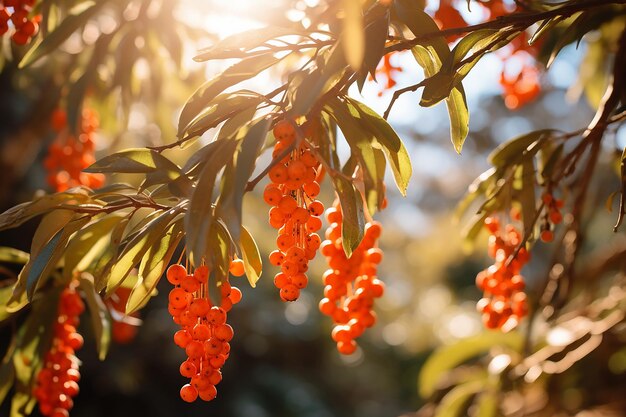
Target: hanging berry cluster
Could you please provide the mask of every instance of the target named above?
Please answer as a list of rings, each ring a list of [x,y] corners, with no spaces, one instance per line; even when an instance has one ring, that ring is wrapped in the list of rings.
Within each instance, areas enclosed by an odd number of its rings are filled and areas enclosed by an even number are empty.
[[[295,147],[296,132],[292,122],[284,120],[277,123],[272,131],[277,141],[273,153],[274,159],[291,146],[295,149],[278,162],[269,172],[271,182],[264,190],[264,200],[272,206],[269,212],[269,224],[280,231],[276,241],[278,248],[269,255],[270,263],[281,268],[274,280],[276,287],[280,289],[280,296],[283,301],[294,301],[299,298],[300,290],[307,286],[308,280],[306,273],[308,269],[308,262],[314,258],[322,240],[316,232],[323,226],[320,217],[324,211],[324,205],[316,198],[321,190],[318,182],[319,160],[304,146]]]
[[[554,234],[553,230],[555,226],[559,224],[564,220],[560,209],[564,207],[564,202],[562,199],[558,199],[553,196],[551,192],[547,191],[542,196],[543,204],[544,202],[546,208],[544,217],[541,226],[540,239],[545,242],[550,242],[554,239]]]
[[[476,280],[477,287],[484,292],[484,297],[477,304],[477,308],[482,314],[483,322],[486,328],[508,331],[516,327],[519,322],[528,312],[527,296],[524,292],[525,285],[521,270],[524,265],[529,261],[530,256],[526,249],[522,247],[515,253],[522,240],[521,234],[515,226],[507,224],[503,233],[499,221],[495,217],[486,217],[485,225],[490,234],[488,246],[488,253],[495,261],[493,265],[478,273]]]
[[[0,0],[0,37],[9,31],[9,21],[15,29],[11,37],[12,41],[18,45],[24,45],[30,42],[37,33],[39,29],[39,23],[41,20],[41,15],[30,16],[35,0]]]
[[[83,339],[76,329],[79,323],[79,316],[84,310],[84,304],[76,290],[76,285],[73,283],[61,293],[56,321],[53,327],[53,335],[51,347],[44,357],[44,364],[37,376],[33,394],[39,404],[39,409],[42,415],[54,417],[67,417],[73,405],[73,398],[78,394],[79,390],[78,382],[80,378],[79,367],[79,361],[74,352],[83,346]]]
[[[329,267],[323,277],[325,298],[320,301],[319,308],[322,313],[331,317],[335,325],[332,332],[332,338],[337,344],[338,351],[343,354],[351,354],[356,350],[357,346],[355,339],[362,335],[366,328],[373,326],[376,321],[376,315],[373,309],[374,300],[382,296],[384,291],[384,283],[377,278],[377,265],[382,261],[382,252],[377,246],[377,242],[382,230],[381,225],[376,222],[368,222],[365,227],[365,232],[362,241],[349,258],[345,255],[341,233],[342,215],[340,206],[337,204],[326,211],[326,217],[330,225],[326,233],[326,240],[322,243],[320,251],[327,259]]]
[[[216,385],[223,379],[220,370],[228,357],[230,350],[230,342],[234,335],[233,328],[226,323],[227,315],[233,305],[241,301],[242,293],[237,287],[232,287],[226,279],[220,287],[220,305],[212,305],[209,295],[208,283],[210,272],[207,266],[203,265],[190,272],[183,265],[175,264],[168,268],[166,277],[175,287],[169,294],[169,304],[168,309],[174,320],[181,328],[174,336],[174,343],[185,350],[188,358],[180,365],[180,372],[183,377],[190,378],[190,383],[184,385],[180,391],[181,398],[187,402],[195,402],[199,396],[203,401],[210,401],[217,396]],[[236,275],[243,275],[243,267],[241,259],[231,262],[231,274]]]
[[[51,123],[53,129],[58,135],[55,141],[50,145],[48,154],[44,161],[44,166],[48,172],[47,181],[56,191],[61,192],[76,186],[83,185],[96,189],[102,186],[104,182],[104,176],[100,174],[84,173],[83,170],[95,162],[94,151],[94,141],[99,122],[97,115],[93,110],[84,109],[82,115],[80,133],[77,138],[70,134],[67,123],[67,114],[61,110],[57,110],[53,113]]]

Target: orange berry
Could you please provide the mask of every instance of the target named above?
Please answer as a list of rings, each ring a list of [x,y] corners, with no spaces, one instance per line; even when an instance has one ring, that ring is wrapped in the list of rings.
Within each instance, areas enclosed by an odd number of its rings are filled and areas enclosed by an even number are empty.
[[[209,270],[207,266],[206,265],[202,265],[200,266],[194,270],[193,277],[201,284],[206,284],[208,281],[209,274]]]
[[[237,277],[243,276],[245,272],[245,268],[244,261],[241,259],[235,259],[230,262],[229,272],[233,275]]]
[[[266,203],[273,206],[277,206],[283,195],[280,189],[274,184],[268,184],[265,189],[263,197]]]
[[[292,143],[296,138],[296,131],[294,126],[291,121],[285,120],[281,120],[274,126],[273,131],[274,137],[280,142]]]
[[[189,384],[185,384],[181,389],[180,391],[180,395],[183,400],[189,403],[196,401],[196,400],[198,396],[198,391],[194,387]]]
[[[273,183],[280,184],[285,183],[288,178],[288,174],[287,167],[283,164],[280,163],[271,168],[268,174],[270,179]]]
[[[300,291],[295,285],[291,284],[286,285],[280,289],[280,296],[283,301],[285,301],[289,302],[297,300],[299,296],[300,292]]]
[[[231,292],[229,296],[230,302],[231,300],[232,304],[236,304],[240,302],[242,298],[242,293],[240,289],[236,287],[232,287]]]
[[[346,341],[342,341],[337,343],[337,348],[340,354],[348,355],[353,354],[356,350],[357,346],[356,342],[353,340],[350,340]]]

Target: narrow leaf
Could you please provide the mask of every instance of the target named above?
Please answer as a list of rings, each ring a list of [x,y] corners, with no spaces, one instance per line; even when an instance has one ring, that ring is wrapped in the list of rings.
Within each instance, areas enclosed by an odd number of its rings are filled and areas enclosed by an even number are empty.
[[[262,263],[260,253],[257,245],[252,235],[245,226],[242,226],[241,231],[241,236],[239,241],[239,245],[243,258],[246,276],[252,288],[254,288],[262,273]]]

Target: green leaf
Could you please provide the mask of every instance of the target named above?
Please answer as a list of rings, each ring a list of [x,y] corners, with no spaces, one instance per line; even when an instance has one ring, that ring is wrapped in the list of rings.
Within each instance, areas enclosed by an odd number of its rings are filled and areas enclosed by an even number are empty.
[[[0,365],[0,404],[2,404],[7,395],[14,383],[15,377],[15,368],[12,360],[15,350],[15,337],[13,337],[10,344]]]
[[[8,302],[12,295],[12,288],[9,284],[9,286],[1,287],[0,290],[0,322],[5,320],[12,315],[16,311],[10,311],[7,308]],[[24,294],[19,304],[23,307],[27,302],[27,300]]]
[[[183,236],[183,226],[182,222],[175,222],[170,227],[157,244],[153,245],[147,253],[142,258],[138,274],[138,279],[129,296],[126,306],[126,314],[131,314],[143,306],[147,302],[154,291],[161,277],[165,271],[179,243]]]
[[[103,6],[107,4],[107,1],[102,0],[98,1],[85,1],[80,3],[70,11],[68,16],[51,32],[42,38],[41,42],[34,45],[24,56],[19,64],[19,68],[24,68],[50,53],[57,50],[60,45],[67,39],[78,29],[86,24]]]
[[[512,162],[520,160],[534,143],[545,140],[556,132],[556,130],[550,129],[543,129],[521,135],[506,142],[498,146],[495,150],[491,152],[488,158],[489,163],[497,167],[500,167],[511,164]],[[535,151],[538,151],[539,146],[534,146]]]
[[[207,257],[208,253],[208,237],[210,228],[213,221],[213,192],[218,174],[229,161],[231,161],[238,144],[236,140],[219,140],[208,155],[200,174],[196,188],[191,197],[189,207],[185,216],[185,224],[186,240],[189,256],[193,265],[200,265],[203,258],[211,268],[211,259]]]
[[[524,228],[524,236],[529,237],[533,231],[535,217],[537,213],[535,187],[535,171],[532,157],[523,160],[521,176],[522,188],[519,194],[519,201],[522,208],[522,217]]]
[[[406,192],[412,173],[412,167],[408,152],[400,138],[386,120],[381,117],[374,111],[362,103],[350,98],[345,99],[357,109],[362,123],[368,126],[385,153],[391,164],[394,179],[398,188],[402,195],[406,196]]]
[[[342,228],[342,242],[344,251],[349,258],[352,253],[358,246],[363,238],[365,222],[362,201],[362,196],[356,188],[353,182],[344,177],[343,175],[336,174],[331,176],[335,190],[339,198],[343,217]]]
[[[471,381],[457,386],[450,390],[442,399],[439,403],[436,410],[435,417],[451,417],[466,416],[469,407],[474,396],[482,391],[485,386],[485,380],[479,381]]]
[[[225,282],[229,275],[229,270],[231,259],[231,245],[233,240],[228,229],[225,224],[215,217],[210,233],[211,237],[209,244],[211,250],[212,250],[214,258],[214,272],[215,280],[218,286]]]
[[[269,53],[260,56],[244,59],[240,61],[228,68],[196,90],[184,106],[179,118],[178,129],[178,137],[181,138],[183,134],[187,129],[191,122],[199,116],[207,106],[211,105],[215,97],[225,89],[255,76],[264,70],[274,65],[282,58],[278,58]]]
[[[73,273],[86,271],[90,265],[94,262],[111,243],[112,232],[124,217],[115,215],[111,215],[100,218],[78,232],[69,242],[65,251],[65,259],[63,273],[64,277],[68,280],[73,276]]]
[[[249,179],[254,171],[256,164],[256,160],[260,153],[271,123],[271,118],[264,118],[251,126],[247,131],[239,147],[239,151],[236,155],[236,165],[234,165],[234,177],[231,186],[223,190],[220,196],[217,215],[223,219],[227,226],[235,242],[239,241],[241,231],[243,199]]]
[[[61,233],[62,228],[69,223],[73,216],[72,212],[68,210],[57,210],[45,215],[36,230],[32,240],[29,260],[21,270],[17,280],[13,287],[13,294],[7,305],[9,309],[20,309],[23,294],[27,292],[27,288],[31,288],[28,294],[29,301],[32,294],[33,284],[28,282],[31,271],[36,260],[42,250],[56,235]],[[38,262],[39,266],[44,258]]]
[[[83,273],[80,278],[79,285],[85,296],[95,339],[98,356],[101,361],[105,359],[110,345],[111,334],[109,313],[107,308],[100,296],[96,290],[93,278],[90,274]]]
[[[139,264],[144,255],[156,242],[163,234],[172,220],[178,215],[176,210],[172,209],[165,212],[160,213],[143,227],[126,245],[119,256],[113,261],[108,276],[101,282],[96,282],[96,290],[99,290],[106,286],[107,297],[111,295],[124,281],[128,276],[133,268]]]
[[[486,353],[495,346],[505,346],[518,352],[523,347],[523,336],[516,332],[505,333],[493,332],[488,332],[461,340],[451,345],[441,347],[434,352],[428,359],[424,365],[419,375],[418,384],[420,394],[422,398],[427,399],[436,391],[443,377],[451,370],[475,357]]]
[[[57,287],[49,290],[45,297],[41,297],[32,303],[32,308],[26,319],[22,324],[17,332],[16,341],[16,348],[12,358],[15,374],[15,381],[11,407],[11,416],[24,416],[30,414],[35,403],[32,390],[36,373],[42,367],[44,355],[50,348],[53,330],[53,323],[57,316],[59,299],[61,288]]]
[[[363,84],[368,72],[375,77],[375,71],[380,61],[384,55],[385,44],[389,29],[389,12],[387,8],[379,8],[383,11],[369,23],[365,28],[366,46],[364,60],[364,67],[361,71],[366,75],[363,78]],[[362,89],[363,85],[362,83],[358,88]]]
[[[341,35],[342,44],[345,57],[347,62],[354,71],[359,71],[364,59],[365,51],[365,39],[363,18],[360,0],[341,0],[344,13],[343,24],[343,29]]]
[[[450,122],[450,126],[451,140],[456,152],[460,154],[465,140],[469,132],[469,113],[464,91],[460,84],[458,87],[453,89],[450,95],[446,100],[446,104],[448,111]]]
[[[360,122],[360,118],[359,111],[349,102],[335,97],[329,100],[325,108],[340,128],[344,136],[350,147],[352,153],[357,159],[361,167],[364,171],[365,180],[371,183],[377,183],[379,179],[378,176],[377,161],[372,146],[374,142],[373,133],[368,127]]]
[[[89,201],[89,197],[84,190],[72,189],[72,191],[43,196],[32,201],[20,204],[9,209],[0,215],[0,230],[3,230],[17,227],[34,217],[48,212],[55,209],[59,206],[65,204],[79,204]]]
[[[455,210],[455,218],[460,219],[474,201],[479,196],[485,194],[488,189],[496,182],[498,171],[493,167],[484,172],[471,183],[468,188],[468,191],[464,198],[457,204],[457,208]]]
[[[318,67],[309,74],[302,73],[298,73],[300,76],[293,79],[289,86],[288,95],[292,104],[292,112],[295,116],[306,115],[314,104],[340,80],[346,68],[347,63],[343,51],[342,41],[340,40],[328,51],[322,57],[318,58]],[[326,61],[321,60],[326,57]]]
[[[253,29],[232,35],[225,38],[209,48],[201,49],[198,55],[193,58],[196,62],[202,62],[214,59],[239,58],[245,57],[247,50],[255,49],[262,46],[269,40],[291,35],[309,35],[291,27],[281,27],[273,25],[257,29]]]
[[[251,91],[242,90],[237,92],[220,94],[212,100],[210,105],[203,110],[197,117],[193,119],[183,131],[179,132],[179,136],[199,136],[203,134],[208,130],[217,126],[222,122],[251,107],[256,108],[260,103],[264,101],[263,97]]]
[[[176,178],[180,175],[180,168],[175,164],[161,154],[153,150],[144,148],[135,148],[126,150],[103,157],[84,170],[85,172],[98,173],[146,173],[161,172],[166,176],[172,180]]]
[[[242,225],[241,232],[241,236],[239,241],[239,245],[243,258],[246,276],[251,286],[254,288],[262,273],[262,261],[258,247],[252,235],[245,226]]]
[[[0,247],[0,262],[4,262],[20,264],[25,264],[29,258],[29,254],[20,250],[8,247]]]

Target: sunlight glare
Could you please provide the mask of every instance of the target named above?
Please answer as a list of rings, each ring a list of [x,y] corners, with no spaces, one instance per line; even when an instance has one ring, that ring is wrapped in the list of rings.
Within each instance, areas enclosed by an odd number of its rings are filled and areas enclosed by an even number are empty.
[[[264,17],[264,13],[258,14],[254,9],[258,9],[258,2],[254,0],[203,1],[193,0],[181,0],[179,11],[181,17],[191,25],[200,28],[217,35],[222,39],[228,36],[264,26],[256,17]]]

